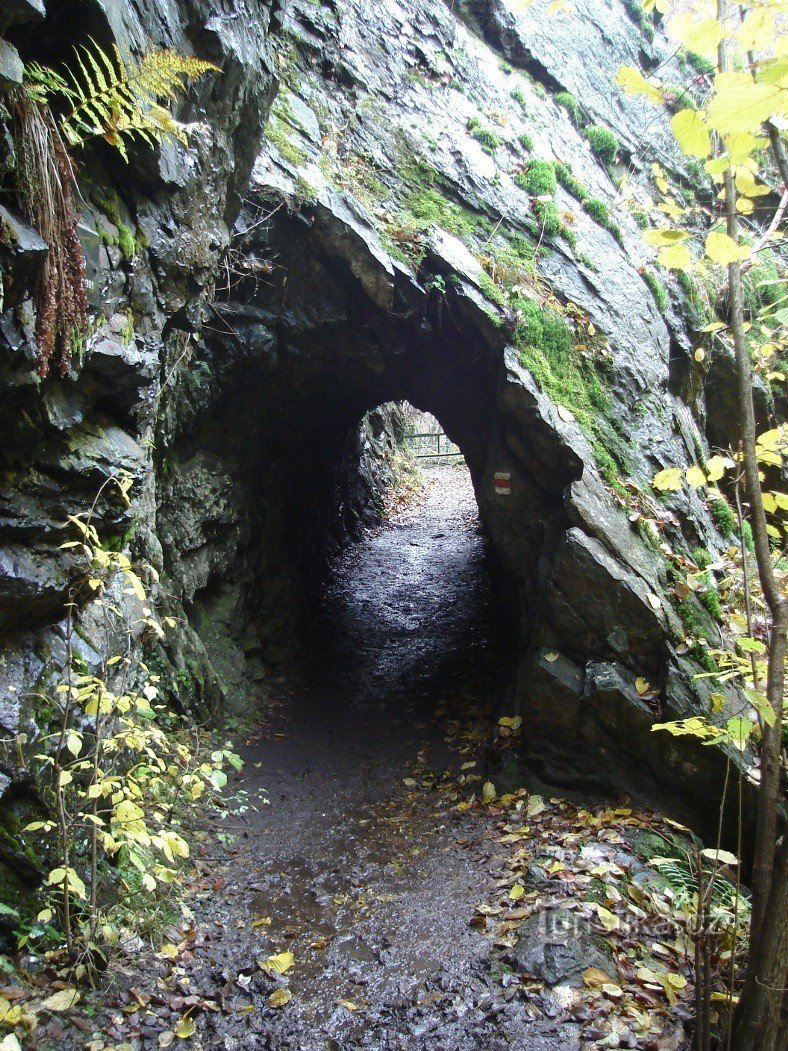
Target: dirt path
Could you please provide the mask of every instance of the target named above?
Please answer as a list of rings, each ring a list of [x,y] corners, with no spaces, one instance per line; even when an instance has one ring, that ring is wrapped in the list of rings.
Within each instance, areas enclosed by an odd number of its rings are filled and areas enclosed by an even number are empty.
[[[204,1049],[322,1051],[367,1048],[406,1051],[564,1051],[616,1047],[676,1051],[689,1045],[684,1025],[691,1014],[692,949],[683,932],[673,889],[633,851],[636,838],[652,837],[652,852],[665,853],[675,828],[649,812],[517,791],[484,794],[483,755],[491,731],[492,685],[484,547],[468,475],[452,467],[430,472],[426,492],[337,560],[301,664],[279,679],[275,702],[244,746],[245,769],[232,788],[228,813],[198,834],[199,850],[187,896],[188,914],[167,933],[171,941],[154,959],[143,947],[113,960],[111,989],[102,991],[97,1017],[73,1017],[70,1023],[93,1039],[59,1037],[45,1047],[124,1051],[185,1045]],[[558,935],[547,937],[545,919],[564,916]],[[271,957],[285,965],[277,975]]]
[[[468,473],[450,466],[429,472],[425,495],[339,557],[308,647],[308,663],[280,682],[285,699],[263,736],[242,750],[246,764],[235,814],[205,839],[191,905],[196,917],[175,964],[162,962],[157,994],[142,993],[147,1010],[136,1028],[137,1046],[156,1047],[184,1010],[197,1006],[194,1044],[207,1048],[335,1049],[342,1048],[473,1049],[565,1047],[554,1022],[531,1020],[524,1004],[490,971],[490,941],[470,923],[491,876],[484,826],[473,816],[455,813],[448,784],[467,758],[468,743],[458,711],[483,709],[491,701],[484,548]],[[258,962],[281,952],[293,952],[294,962],[282,979],[262,970]],[[283,1007],[269,1006],[268,998],[281,986],[292,996]],[[116,1034],[128,1039],[126,1020]]]

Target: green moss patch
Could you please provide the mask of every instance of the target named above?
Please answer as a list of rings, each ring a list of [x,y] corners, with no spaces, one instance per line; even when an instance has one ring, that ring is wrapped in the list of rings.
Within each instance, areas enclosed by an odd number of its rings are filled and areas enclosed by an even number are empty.
[[[545,196],[553,196],[557,188],[557,181],[554,163],[545,160],[535,159],[529,163],[524,171],[515,177],[515,183],[532,196],[536,197]]]
[[[486,152],[492,155],[500,145],[500,140],[499,136],[486,126],[476,117],[471,117],[467,124],[467,129],[474,139],[478,141]]]
[[[577,100],[573,94],[567,91],[561,91],[554,96],[555,102],[568,112],[575,124],[580,125],[582,120],[582,110]]]
[[[614,163],[619,149],[619,141],[613,132],[601,125],[590,125],[584,132],[593,152],[607,165]]]

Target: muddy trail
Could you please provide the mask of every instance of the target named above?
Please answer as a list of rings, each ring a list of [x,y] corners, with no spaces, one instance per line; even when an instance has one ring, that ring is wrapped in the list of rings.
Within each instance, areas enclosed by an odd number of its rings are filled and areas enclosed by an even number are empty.
[[[338,557],[301,664],[279,680],[279,703],[242,749],[245,767],[226,821],[205,834],[189,905],[195,917],[176,965],[157,986],[169,995],[150,999],[153,975],[119,974],[120,984],[139,991],[148,1009],[133,1030],[136,1046],[167,1045],[170,1025],[190,1006],[217,1005],[222,1009],[196,1012],[195,1045],[209,1048],[327,1049],[348,1047],[435,1049],[565,1046],[553,1021],[536,1022],[490,968],[490,941],[470,923],[489,874],[485,868],[490,852],[479,823],[452,810],[456,794],[446,790],[485,731],[482,714],[492,708],[492,673],[484,544],[469,476],[465,470],[447,466],[428,471],[424,494]],[[281,952],[293,953],[293,963],[281,979],[259,964]],[[114,1035],[130,1039],[126,1019]],[[462,715],[470,711],[476,720],[470,730]]]
[[[463,1051],[629,1047],[663,1051],[685,1048],[691,969],[690,943],[673,920],[676,900],[632,844],[656,834],[656,853],[663,853],[673,829],[648,811],[555,798],[483,784],[494,715],[494,657],[485,549],[468,474],[452,466],[429,471],[424,491],[337,558],[302,659],[284,674],[241,749],[246,764],[231,786],[224,815],[214,811],[194,837],[199,845],[188,885],[184,917],[171,925],[163,950],[152,956],[138,939],[117,956],[96,1018],[71,1018],[84,1035],[73,1040],[52,1023],[53,1047],[147,1049],[175,1046],[312,1051],[358,1048]],[[544,920],[554,915],[573,925],[549,934]],[[503,718],[496,747],[511,745]]]

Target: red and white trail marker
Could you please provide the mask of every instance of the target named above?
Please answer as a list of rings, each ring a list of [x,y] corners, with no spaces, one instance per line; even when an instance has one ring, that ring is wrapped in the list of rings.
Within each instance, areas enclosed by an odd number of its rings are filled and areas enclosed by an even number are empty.
[[[510,496],[512,491],[511,484],[511,473],[499,471],[494,473],[494,487],[496,495],[503,496]]]

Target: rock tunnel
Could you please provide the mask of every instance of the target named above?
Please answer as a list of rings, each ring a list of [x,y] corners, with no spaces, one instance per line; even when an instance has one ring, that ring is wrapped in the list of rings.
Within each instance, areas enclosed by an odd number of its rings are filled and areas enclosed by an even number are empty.
[[[702,383],[678,288],[660,309],[642,276],[642,239],[610,176],[551,91],[558,83],[581,96],[591,119],[610,118],[629,167],[646,139],[680,182],[686,179],[667,124],[618,88],[615,112],[592,82],[594,69],[637,61],[645,42],[618,4],[592,5],[560,34],[496,0],[480,25],[437,0],[380,3],[225,5],[175,3],[167,16],[145,0],[120,21],[111,5],[87,0],[60,6],[51,23],[21,26],[14,36],[23,58],[56,62],[87,29],[98,41],[134,48],[147,39],[213,60],[224,73],[191,91],[178,114],[191,129],[190,146],[137,149],[130,168],[101,144],[85,152],[80,236],[87,256],[89,305],[95,322],[83,358],[67,376],[37,377],[29,301],[45,244],[16,215],[2,218],[21,234],[15,249],[1,245],[8,280],[0,334],[5,420],[0,497],[0,683],[13,688],[0,720],[7,742],[39,732],[37,700],[63,668],[64,608],[77,567],[62,547],[67,516],[80,513],[119,467],[135,481],[130,508],[107,490],[95,510],[102,537],[155,567],[161,576],[154,598],[177,626],[154,655],[174,704],[205,718],[227,704],[237,708],[303,631],[330,556],[353,534],[378,485],[360,442],[359,423],[376,407],[405,399],[434,415],[465,455],[489,545],[497,644],[505,654],[497,701],[500,714],[522,715],[522,767],[551,784],[644,797],[705,834],[715,831],[726,757],[721,751],[650,731],[655,721],[712,712],[711,689],[688,654],[661,553],[639,533],[600,468],[606,455],[642,495],[660,467],[693,463],[704,446]],[[604,355],[607,410],[602,447],[564,403],[561,374],[549,390],[516,345],[514,300],[490,276],[503,266],[527,276],[544,301],[560,305],[577,336],[594,328]],[[556,208],[572,218],[570,234],[545,246],[523,178],[534,158],[551,158]],[[677,551],[724,545],[702,500],[676,493],[664,522]],[[29,761],[10,750],[2,769],[4,803],[32,795]],[[90,604],[81,613],[80,642],[87,665],[100,663],[100,636]],[[580,207],[570,188],[580,183],[603,206],[604,224]],[[493,109],[502,119],[486,148],[470,130]],[[386,441],[385,409],[366,421]],[[510,493],[496,492],[495,474],[509,475]],[[648,679],[655,701],[638,694],[637,679]],[[581,52],[595,59],[587,65],[565,61]]]
[[[250,657],[274,664],[303,636],[330,556],[352,536],[376,492],[363,463],[359,426],[370,411],[404,399],[434,415],[465,455],[489,549],[494,601],[498,711],[524,717],[524,769],[550,783],[659,800],[680,816],[710,826],[717,815],[704,812],[708,781],[722,776],[715,756],[703,749],[692,754],[649,733],[657,712],[639,697],[633,681],[646,675],[681,713],[693,703],[670,643],[668,615],[657,597],[660,570],[610,501],[574,419],[548,404],[511,350],[501,350],[507,336],[479,303],[478,267],[456,239],[439,234],[425,258],[433,278],[424,286],[357,232],[354,216],[319,206],[307,210],[263,184],[237,226],[233,262],[203,330],[202,359],[178,387],[180,410],[159,467],[160,495],[157,528],[168,576],[206,649],[222,695],[246,695]],[[383,409],[371,418],[382,433],[390,423]]]

